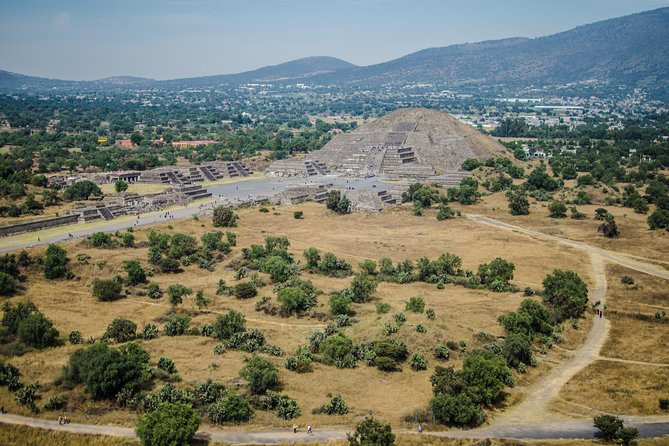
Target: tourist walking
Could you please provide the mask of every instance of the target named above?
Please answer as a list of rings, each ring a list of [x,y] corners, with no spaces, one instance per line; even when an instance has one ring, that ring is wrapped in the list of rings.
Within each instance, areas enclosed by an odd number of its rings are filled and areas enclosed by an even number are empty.
[[[311,425],[308,425],[307,428],[307,434],[309,435],[313,435],[313,433]]]
[[[298,427],[298,425],[297,424],[293,424],[293,432],[296,433],[297,433]]]
[[[61,425],[63,424],[63,421],[61,416],[59,416],[58,419],[58,424]]]
[[[420,435],[423,431],[423,427],[422,424],[418,424],[418,432]]]

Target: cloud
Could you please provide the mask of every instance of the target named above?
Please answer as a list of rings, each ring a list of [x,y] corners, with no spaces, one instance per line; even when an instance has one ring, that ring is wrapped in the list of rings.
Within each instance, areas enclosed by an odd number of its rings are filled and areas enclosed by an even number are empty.
[[[53,29],[57,31],[67,31],[72,29],[72,18],[70,12],[60,12],[53,17],[52,22]]]

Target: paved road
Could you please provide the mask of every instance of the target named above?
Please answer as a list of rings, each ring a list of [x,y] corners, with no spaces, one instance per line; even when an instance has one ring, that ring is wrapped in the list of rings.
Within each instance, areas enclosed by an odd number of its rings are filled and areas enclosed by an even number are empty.
[[[524,439],[589,439],[594,437],[595,430],[591,420],[560,420],[551,422],[497,426],[498,425],[472,430],[426,431],[423,434],[449,438],[501,438]],[[345,440],[348,430],[338,429],[316,429],[310,437],[303,429],[295,435],[289,430],[269,430],[252,432],[211,430],[197,432],[196,438],[231,444],[261,444],[326,442],[332,440]],[[94,425],[74,423],[59,425],[57,421],[33,418],[10,414],[0,415],[0,423],[24,426],[78,434],[103,435],[114,437],[135,438],[135,429],[111,425]],[[654,417],[624,417],[625,425],[638,428],[641,437],[660,437],[669,435],[669,416],[658,416]]]

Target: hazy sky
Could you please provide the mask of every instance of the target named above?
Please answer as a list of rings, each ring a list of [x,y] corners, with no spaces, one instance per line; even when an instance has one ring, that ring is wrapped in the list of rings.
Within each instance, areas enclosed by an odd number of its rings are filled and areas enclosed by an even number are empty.
[[[87,80],[116,75],[132,75],[162,79],[240,72],[307,56],[324,55],[338,57],[359,65],[367,65],[386,61],[424,48],[516,36],[534,37],[562,31],[584,24],[669,5],[668,0],[0,0],[0,69],[53,78]]]

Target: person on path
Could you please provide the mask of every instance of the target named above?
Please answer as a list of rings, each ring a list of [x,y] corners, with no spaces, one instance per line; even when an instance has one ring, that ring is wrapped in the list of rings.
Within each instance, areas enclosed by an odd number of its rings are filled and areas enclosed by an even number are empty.
[[[420,435],[423,431],[423,429],[422,424],[418,424],[418,432]]]
[[[0,414],[5,414],[5,409],[3,405],[1,408],[0,406]]]
[[[296,433],[297,433],[298,426],[299,425],[295,424],[293,426],[293,432]]]
[[[311,425],[308,425],[307,428],[307,434],[309,435],[313,435],[313,433]]]
[[[61,421],[63,421],[61,416],[59,416],[58,419],[58,424],[61,425],[64,423]]]

